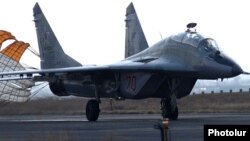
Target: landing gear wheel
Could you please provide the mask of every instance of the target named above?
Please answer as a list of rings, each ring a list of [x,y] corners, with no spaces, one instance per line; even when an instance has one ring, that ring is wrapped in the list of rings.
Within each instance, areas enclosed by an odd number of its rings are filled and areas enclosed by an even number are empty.
[[[86,116],[89,122],[90,121],[96,121],[98,119],[100,111],[99,106],[99,102],[96,100],[89,100],[86,107]]]
[[[172,114],[171,113],[170,120],[177,120],[178,118],[178,107],[176,107]]]
[[[167,118],[170,120],[177,120],[178,118],[178,107],[176,106],[174,111],[172,111],[172,107],[170,103],[170,100],[168,99],[162,99],[161,104],[162,116],[164,119]]]

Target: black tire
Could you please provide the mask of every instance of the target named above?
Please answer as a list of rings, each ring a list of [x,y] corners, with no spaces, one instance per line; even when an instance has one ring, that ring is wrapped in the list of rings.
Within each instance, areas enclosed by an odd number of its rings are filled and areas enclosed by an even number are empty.
[[[171,113],[170,120],[177,120],[178,118],[178,108],[177,106],[172,114]]]
[[[86,107],[86,116],[89,122],[90,121],[96,121],[98,119],[100,111],[99,106],[99,102],[96,100],[89,100]]]

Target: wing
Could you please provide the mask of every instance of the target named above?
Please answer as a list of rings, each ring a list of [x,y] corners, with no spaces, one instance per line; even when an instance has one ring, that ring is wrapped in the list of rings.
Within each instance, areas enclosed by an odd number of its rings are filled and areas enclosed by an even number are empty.
[[[131,61],[125,61],[112,65],[109,66],[111,70],[122,71],[142,72],[159,73],[164,73],[168,75],[173,75],[175,74],[182,77],[183,73],[194,73],[195,71],[184,63],[180,62],[179,61],[165,58],[142,58]]]
[[[6,80],[27,79],[32,79],[34,75],[51,76],[63,74],[77,73],[86,74],[94,74],[96,73],[101,74],[107,72],[115,72],[113,73],[120,72],[141,72],[156,73],[160,73],[165,74],[172,77],[187,77],[191,75],[195,75],[196,71],[188,66],[184,63],[164,58],[140,58],[142,59],[133,60],[129,60],[121,61],[121,62],[110,65],[98,66],[86,66],[76,67],[60,68],[50,69],[32,70],[22,71],[4,72],[0,73],[0,80]]]

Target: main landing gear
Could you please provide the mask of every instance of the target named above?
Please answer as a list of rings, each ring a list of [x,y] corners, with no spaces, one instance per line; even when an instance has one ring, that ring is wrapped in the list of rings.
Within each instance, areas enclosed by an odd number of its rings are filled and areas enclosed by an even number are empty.
[[[98,119],[100,111],[99,105],[99,101],[97,100],[91,99],[93,100],[89,100],[86,107],[86,116],[89,122],[90,121],[96,121]]]
[[[86,108],[86,116],[89,122],[90,121],[96,121],[98,119],[100,112],[99,104],[101,103],[100,97],[99,95],[98,88],[97,84],[93,85],[95,86],[95,95],[96,99],[92,99],[88,101]]]

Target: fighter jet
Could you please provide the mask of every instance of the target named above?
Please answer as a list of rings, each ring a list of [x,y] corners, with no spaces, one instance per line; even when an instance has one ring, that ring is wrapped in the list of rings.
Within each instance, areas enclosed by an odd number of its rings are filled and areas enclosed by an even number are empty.
[[[149,47],[132,2],[126,9],[126,16],[125,59],[117,63],[108,65],[98,66],[85,66],[75,60],[66,54],[59,43],[39,5],[36,3],[33,9],[34,15],[34,19],[37,35],[40,57],[41,69],[32,71],[4,72],[0,74],[1,80],[12,79],[31,79],[35,81],[48,81],[51,91],[58,96],[67,96],[71,95],[92,98],[86,105],[86,116],[89,121],[97,121],[100,111],[99,105],[101,102],[101,98],[128,99],[161,98],[161,109],[163,118],[175,120],[178,118],[178,114],[177,99],[184,97],[189,95],[198,78],[199,79],[221,79],[233,77],[245,73],[238,64],[222,52],[214,39],[203,36],[196,31],[196,23],[188,23],[186,31],[166,38]]]

